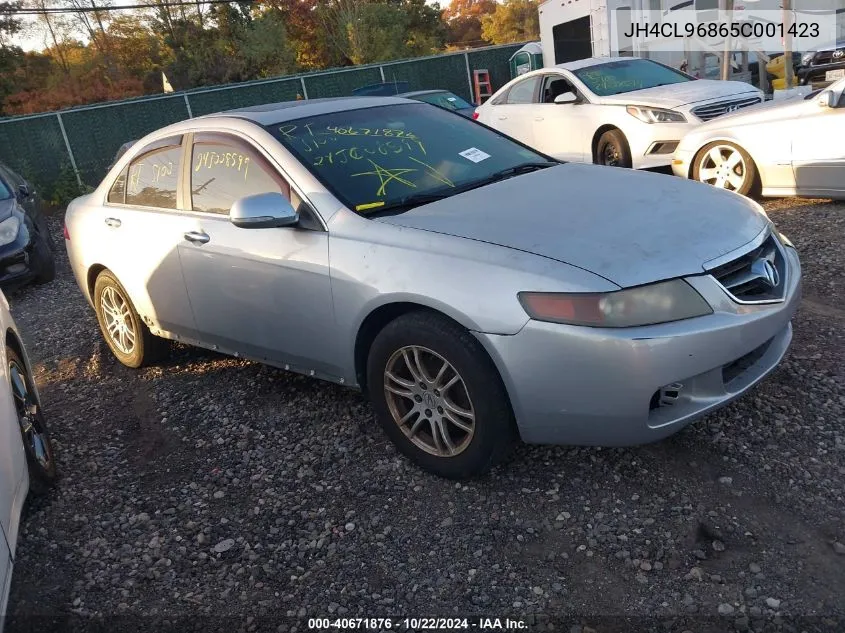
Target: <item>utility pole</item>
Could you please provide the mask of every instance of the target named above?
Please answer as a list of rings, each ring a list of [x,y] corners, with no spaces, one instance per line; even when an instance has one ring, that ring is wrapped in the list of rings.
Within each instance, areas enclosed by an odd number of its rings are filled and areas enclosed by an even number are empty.
[[[792,60],[792,37],[790,31],[793,23],[792,18],[792,0],[782,0],[783,13],[783,17],[782,21],[784,30],[783,47],[784,45],[784,65],[786,89],[791,89],[793,84],[794,72]]]
[[[725,0],[725,10],[728,21],[728,34],[725,39],[723,55],[721,61],[721,80],[727,80],[730,78],[730,72],[732,53],[732,42],[730,34],[730,31],[733,19],[734,0]]]

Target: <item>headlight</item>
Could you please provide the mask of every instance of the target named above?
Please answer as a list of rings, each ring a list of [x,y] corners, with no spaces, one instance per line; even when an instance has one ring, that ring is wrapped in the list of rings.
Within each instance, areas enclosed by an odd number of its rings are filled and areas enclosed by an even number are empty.
[[[522,292],[518,295],[523,308],[533,320],[595,327],[616,328],[642,326],[681,320],[710,314],[714,311],[692,287],[682,280],[677,279],[665,282],[607,293],[579,293],[575,294]]]
[[[806,66],[810,64],[813,59],[815,55],[815,52],[808,52],[803,55],[801,59],[801,65]]]
[[[8,244],[14,241],[18,235],[20,227],[20,221],[16,216],[11,216],[0,223],[0,246]]]
[[[633,116],[646,123],[686,122],[687,121],[683,114],[670,110],[637,106],[632,105],[628,105],[625,110]]]

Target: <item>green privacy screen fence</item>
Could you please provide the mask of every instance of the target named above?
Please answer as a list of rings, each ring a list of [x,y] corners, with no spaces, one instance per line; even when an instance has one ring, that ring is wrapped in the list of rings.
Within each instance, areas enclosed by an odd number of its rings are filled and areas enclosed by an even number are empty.
[[[409,90],[446,89],[472,101],[472,70],[488,70],[494,90],[510,80],[508,59],[522,45],[514,44],[393,62],[296,75],[199,89],[68,109],[57,112],[0,119],[0,159],[41,188],[46,196],[55,196],[59,182],[70,180],[71,184],[96,186],[105,174],[119,147],[127,141],[136,139],[165,125],[188,118],[225,110],[259,104],[293,100],[300,94],[310,99],[351,95],[355,88],[383,82],[407,82]]]

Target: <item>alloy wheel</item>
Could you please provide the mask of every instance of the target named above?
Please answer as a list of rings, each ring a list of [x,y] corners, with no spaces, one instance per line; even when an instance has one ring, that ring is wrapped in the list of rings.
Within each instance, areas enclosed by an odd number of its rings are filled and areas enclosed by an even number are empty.
[[[131,310],[128,302],[116,288],[108,286],[103,289],[100,298],[101,311],[107,333],[113,344],[121,353],[129,355],[134,351],[137,336],[131,315]]]
[[[713,147],[699,159],[699,167],[698,172],[700,181],[721,188],[736,191],[741,189],[745,181],[747,173],[747,167],[746,162],[738,148],[728,145],[718,145]]]
[[[25,371],[16,360],[10,360],[9,365],[9,371],[13,397],[14,402],[21,431],[27,450],[35,460],[41,469],[46,472],[50,470],[53,458],[50,444],[42,418],[40,406],[28,383]]]
[[[394,421],[410,441],[425,452],[440,457],[451,457],[462,453],[471,443],[475,430],[475,411],[463,378],[447,360],[433,350],[419,346],[404,346],[393,353],[387,362],[384,373],[384,391],[390,413]]]

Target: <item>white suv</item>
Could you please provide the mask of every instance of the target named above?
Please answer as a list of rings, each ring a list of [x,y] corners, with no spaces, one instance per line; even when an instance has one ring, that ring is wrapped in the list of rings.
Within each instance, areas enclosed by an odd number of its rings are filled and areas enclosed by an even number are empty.
[[[749,84],[735,81],[700,80],[652,60],[628,57],[616,58],[588,58],[526,73],[508,83],[477,109],[474,118],[536,149],[561,160],[640,168],[669,166],[676,147],[684,134],[702,122],[763,101],[763,93]]]

